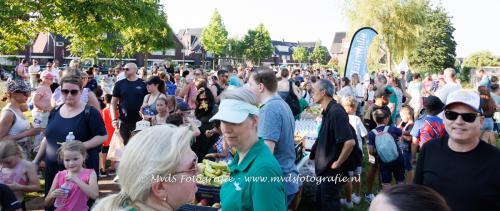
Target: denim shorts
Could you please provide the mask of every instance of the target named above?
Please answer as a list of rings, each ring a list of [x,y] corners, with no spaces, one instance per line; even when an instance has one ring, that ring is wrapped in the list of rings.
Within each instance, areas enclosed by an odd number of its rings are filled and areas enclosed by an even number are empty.
[[[384,183],[391,183],[393,175],[396,180],[396,182],[403,182],[405,179],[405,172],[404,168],[403,159],[399,158],[397,158],[399,159],[390,163],[380,163],[379,168],[380,166],[380,172],[381,182]]]
[[[494,122],[492,117],[488,117],[490,118],[485,118],[484,121],[483,126],[481,128],[482,131],[493,131],[494,127]]]

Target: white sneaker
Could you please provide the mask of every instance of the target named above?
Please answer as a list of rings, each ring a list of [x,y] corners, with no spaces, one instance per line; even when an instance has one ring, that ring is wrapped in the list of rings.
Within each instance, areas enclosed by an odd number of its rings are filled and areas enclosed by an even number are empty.
[[[373,193],[369,193],[371,194],[365,194],[365,199],[368,203],[372,203],[371,202],[375,197]]]
[[[113,180],[114,183],[118,183],[119,179],[118,176],[115,176]]]
[[[354,192],[351,197],[352,197],[352,202],[355,204],[359,204],[361,200],[361,197],[356,195]]]
[[[353,202],[351,201],[352,202],[347,202],[346,199],[342,198],[343,199],[340,199],[341,206],[342,205],[348,208],[348,209],[352,209],[353,207]]]

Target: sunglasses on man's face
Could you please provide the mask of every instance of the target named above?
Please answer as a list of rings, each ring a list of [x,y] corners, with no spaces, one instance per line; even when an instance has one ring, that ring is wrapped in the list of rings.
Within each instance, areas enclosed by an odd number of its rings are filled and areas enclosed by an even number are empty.
[[[126,71],[130,70],[130,68],[123,68],[124,71]]]
[[[459,113],[452,111],[448,111],[450,110],[446,111],[445,110],[445,115],[446,119],[453,121],[457,119],[459,115],[465,122],[471,123],[475,121],[477,117],[481,115],[480,113]]]
[[[79,90],[75,89],[70,90],[68,89],[62,89],[61,92],[63,95],[67,95],[70,94],[74,96],[74,95],[78,94]]]

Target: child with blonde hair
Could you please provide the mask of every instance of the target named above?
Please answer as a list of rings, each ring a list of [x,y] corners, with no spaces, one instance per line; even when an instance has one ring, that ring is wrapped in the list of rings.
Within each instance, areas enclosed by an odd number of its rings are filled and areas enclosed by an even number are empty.
[[[99,193],[96,173],[94,169],[87,169],[83,167],[87,151],[82,142],[78,141],[71,141],[63,144],[58,151],[59,159],[63,161],[66,170],[60,171],[56,174],[48,194],[45,196],[45,205],[48,206],[54,205],[55,210],[88,210],[87,202],[89,198],[92,199],[97,199]]]
[[[22,203],[22,209],[26,210],[24,202],[24,197],[26,193],[31,192],[38,191],[40,188],[39,179],[36,172],[37,168],[34,164],[22,158],[23,154],[21,148],[13,141],[5,140],[0,142],[0,183],[7,185],[14,193],[19,201]]]

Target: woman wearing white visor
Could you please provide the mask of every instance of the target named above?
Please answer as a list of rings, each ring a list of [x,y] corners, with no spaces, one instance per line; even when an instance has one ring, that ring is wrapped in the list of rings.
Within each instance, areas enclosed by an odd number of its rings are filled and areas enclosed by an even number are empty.
[[[284,185],[280,179],[283,174],[278,162],[264,142],[258,138],[257,134],[258,116],[257,100],[255,95],[249,90],[245,88],[232,89],[223,93],[218,113],[209,121],[217,120],[221,120],[221,128],[224,138],[228,145],[237,149],[237,153],[229,166],[231,179],[224,184],[221,189],[221,202],[223,210],[286,210],[286,197]]]

